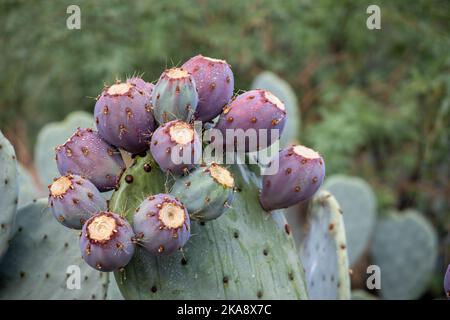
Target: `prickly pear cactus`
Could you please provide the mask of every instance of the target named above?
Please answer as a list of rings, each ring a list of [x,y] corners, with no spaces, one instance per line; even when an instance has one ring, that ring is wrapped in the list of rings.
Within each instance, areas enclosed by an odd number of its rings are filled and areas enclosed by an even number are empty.
[[[378,222],[375,231],[371,251],[374,264],[379,266],[381,270],[381,295],[383,299],[397,299],[406,300],[419,298],[426,288],[430,280],[430,277],[435,266],[437,257],[437,234],[433,227],[419,212],[412,210],[407,210],[403,212],[391,212],[385,217]]]
[[[288,116],[283,134],[280,139],[280,147],[284,147],[291,143],[296,143],[301,129],[301,116],[297,98],[293,89],[287,82],[279,77],[275,74],[269,71],[265,71],[258,75],[254,80],[251,86],[252,89],[262,89],[270,91],[282,101],[285,105]]]
[[[327,191],[322,191],[318,192],[311,202],[311,206],[305,221],[301,237],[302,241],[300,249],[300,256],[304,266],[309,295],[310,299],[350,299],[350,285],[346,238],[342,212],[335,198]]]
[[[337,200],[343,212],[348,249],[349,265],[352,266],[358,259],[367,247],[372,236],[376,223],[376,199],[372,188],[361,178],[342,175],[335,175],[326,179],[324,184],[323,189],[327,190],[332,193]]]
[[[52,182],[55,177],[59,176],[59,172],[56,165],[55,158],[55,147],[62,144],[75,132],[78,127],[86,128],[92,126],[94,122],[92,114],[80,111],[69,114],[64,121],[47,124],[40,132],[37,138],[35,149],[35,155],[36,169],[40,177],[42,185],[46,186]]]
[[[307,298],[304,276],[289,229],[281,211],[274,211],[270,215],[262,210],[258,201],[259,179],[242,167],[231,167],[238,190],[231,208],[218,219],[201,224],[196,222],[191,223],[191,238],[182,251],[168,256],[152,256],[138,246],[130,263],[121,271],[115,272],[116,280],[125,299],[303,299]],[[125,215],[131,222],[135,210],[146,196],[169,191],[168,181],[149,154],[145,157],[137,157],[135,162],[122,176],[120,186],[110,201],[110,210]]]
[[[0,219],[0,260],[5,253],[8,247],[9,241],[12,234],[15,214],[18,201],[17,164],[14,149],[10,143],[0,131],[0,202],[1,206]]]
[[[78,235],[76,231],[70,231],[62,227],[52,215],[47,206],[47,199],[41,199],[19,210],[15,227],[15,235],[11,242],[10,248],[0,264],[0,299],[105,299],[108,274],[99,272],[89,267],[81,258],[78,243]]]

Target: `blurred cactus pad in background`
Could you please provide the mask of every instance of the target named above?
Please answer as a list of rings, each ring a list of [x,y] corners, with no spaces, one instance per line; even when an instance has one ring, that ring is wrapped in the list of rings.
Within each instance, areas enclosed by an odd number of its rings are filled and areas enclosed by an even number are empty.
[[[218,1],[189,0],[169,1],[134,1],[132,5],[123,1],[48,1],[0,0],[1,54],[0,71],[0,298],[62,299],[182,298],[407,299],[444,299],[449,287],[449,275],[444,279],[450,256],[450,3],[446,1],[374,1],[381,8],[381,30],[369,30],[366,25],[368,3],[348,0]],[[81,260],[76,233],[69,232],[54,219],[42,198],[48,195],[47,187],[59,173],[54,160],[56,146],[63,144],[78,128],[96,127],[93,114],[97,96],[117,79],[125,80],[137,75],[155,85],[164,69],[178,67],[197,54],[224,59],[231,65],[234,76],[234,96],[253,89],[269,90],[284,103],[288,115],[281,141],[281,149],[294,143],[308,146],[320,153],[327,165],[324,185],[312,199],[272,215],[273,220],[258,221],[258,215],[264,212],[250,195],[257,194],[259,188],[251,169],[232,173],[244,190],[237,198],[235,208],[216,221],[193,225],[192,233],[204,232],[194,240],[183,258],[170,256],[158,275],[143,272],[157,263],[138,250],[127,269],[141,270],[141,274],[129,272],[129,282],[121,282],[118,273],[98,273]],[[261,274],[253,274],[231,256],[226,256],[226,268],[203,276],[208,280],[219,279],[218,292],[179,282],[183,271],[196,278],[202,270],[188,255],[206,255],[209,268],[220,263],[213,252],[203,253],[203,245],[225,251],[227,247],[247,250],[251,264],[261,265]],[[140,174],[153,159],[139,155],[126,173],[135,177],[134,184],[128,184],[122,175],[120,187],[111,200],[114,209],[129,211],[143,192],[164,192],[164,188],[149,184]],[[65,290],[67,264],[79,266],[83,275],[82,290]],[[67,6],[77,4],[81,11],[81,30],[69,30],[66,26]],[[376,265],[381,268],[381,290],[366,288],[367,266]],[[249,275],[240,287],[227,269]],[[163,184],[164,178],[156,169],[149,174]],[[137,289],[140,282],[150,283],[144,294]],[[252,212],[238,224],[239,211]],[[170,284],[166,292],[157,284],[165,281]],[[36,263],[44,255],[45,261]]]

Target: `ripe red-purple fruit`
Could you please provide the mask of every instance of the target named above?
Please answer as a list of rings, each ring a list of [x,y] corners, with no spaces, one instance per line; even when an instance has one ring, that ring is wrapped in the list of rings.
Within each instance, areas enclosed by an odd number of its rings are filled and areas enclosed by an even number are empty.
[[[48,198],[49,205],[54,216],[60,223],[67,227],[75,229],[81,229],[84,223],[95,213],[107,209],[107,203],[98,190],[90,181],[79,176],[69,174],[56,179],[49,187],[50,194]]]
[[[56,147],[56,160],[58,169],[61,175],[72,174],[79,175],[89,180],[101,191],[107,191],[115,188],[119,180],[121,173],[125,169],[125,165],[118,150],[113,146],[104,141],[99,134],[91,129],[79,129],[62,145]]]
[[[264,175],[262,182],[262,190],[260,196],[260,202],[263,208],[268,211],[276,209],[286,208],[312,197],[322,184],[325,174],[325,164],[323,159],[318,153],[313,150],[298,144],[297,146],[292,146],[283,150],[271,161],[268,170],[274,169],[274,166],[278,166],[278,170],[272,170],[277,172],[272,175]]]
[[[153,85],[139,78],[132,78],[123,83],[117,83],[109,87],[105,88],[96,103],[94,114],[98,131],[102,138],[111,144],[132,153],[139,153],[147,150],[151,135],[155,128],[155,123],[151,108],[152,104],[151,97]]]
[[[135,248],[134,237],[134,233],[130,225],[125,219],[114,213],[108,212],[100,212],[93,216],[84,224],[80,240],[80,247],[83,259],[92,267],[100,271],[110,272],[126,266],[133,256]]]
[[[178,120],[174,120],[160,126],[154,133],[152,137],[150,150],[153,157],[163,171],[170,172],[173,174],[178,175],[186,173],[193,168],[199,161],[201,157],[201,142],[199,137],[193,126],[185,122]]]
[[[184,205],[171,195],[165,194],[158,194],[147,198],[142,202],[134,216],[133,221],[133,228],[136,234],[136,240],[149,252],[155,255],[165,255],[170,254],[182,248],[190,238],[190,222],[189,215]]]
[[[229,102],[233,95],[234,85],[234,77],[230,66],[226,61],[202,56],[203,55],[198,55],[193,57],[183,64],[182,68],[186,69],[190,74],[194,77],[199,97],[199,100],[195,115],[196,120],[206,122],[211,120],[220,114],[224,106]]]
[[[281,136],[286,120],[286,113],[284,104],[278,98],[268,91],[259,89],[246,92],[238,96],[227,105],[220,116],[215,128],[221,131],[224,138],[224,144],[234,146],[238,149],[246,152],[264,149],[269,146]]]

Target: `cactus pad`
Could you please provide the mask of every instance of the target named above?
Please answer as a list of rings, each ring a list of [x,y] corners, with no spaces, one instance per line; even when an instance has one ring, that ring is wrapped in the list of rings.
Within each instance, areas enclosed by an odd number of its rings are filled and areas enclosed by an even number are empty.
[[[303,299],[307,298],[303,272],[296,252],[290,230],[281,211],[276,211],[269,215],[262,210],[257,199],[259,182],[255,176],[242,167],[233,167],[232,171],[238,188],[233,205],[225,215],[216,220],[203,223],[192,222],[191,229],[192,237],[181,252],[176,252],[169,256],[155,257],[137,246],[135,255],[123,272],[115,272],[116,280],[124,297],[128,299],[285,299]],[[149,154],[145,157],[136,157],[136,162],[123,174],[119,188],[114,194],[110,203],[110,210],[125,215],[131,221],[136,208],[146,196],[168,191],[165,177]]]
[[[346,244],[345,231],[341,210],[335,198],[329,192],[321,190],[313,199],[302,232],[302,241],[300,249],[300,256],[304,266],[309,295],[310,299],[350,299],[350,284]]]
[[[9,241],[13,231],[13,227],[14,219],[18,202],[17,164],[16,159],[15,152],[13,147],[0,131],[0,202],[1,206],[0,219],[0,259],[5,253],[8,247]]]
[[[360,289],[356,290],[352,290],[351,295],[351,299],[354,300],[378,300],[378,298],[364,290]]]
[[[111,273],[111,277],[110,275],[109,279],[107,294],[107,300],[124,300],[116,281],[113,275]]]
[[[34,200],[40,197],[45,195],[45,193],[39,190],[35,184],[31,175],[22,165],[18,165],[18,178],[19,192],[18,207],[19,209],[29,204]]]
[[[412,210],[407,210],[403,212],[391,212],[384,218],[380,220],[376,226],[371,251],[374,264],[379,266],[381,270],[381,295],[383,299],[393,299],[406,300],[419,298],[426,288],[430,280],[431,274],[435,266],[437,257],[437,234],[433,227],[419,212]]]
[[[323,188],[331,193],[337,200],[343,212],[348,249],[349,265],[352,266],[362,254],[367,247],[372,236],[376,223],[376,199],[373,190],[365,181],[360,178],[341,175],[335,175],[326,179]]]
[[[0,264],[0,299],[104,299],[106,294],[108,274],[103,274],[89,267],[81,258],[78,243],[78,233],[62,227],[53,217],[47,206],[47,199],[41,199],[23,208],[18,211],[14,237],[11,242],[10,248]],[[73,271],[67,267],[80,268],[80,289],[68,289],[67,282],[75,284]]]

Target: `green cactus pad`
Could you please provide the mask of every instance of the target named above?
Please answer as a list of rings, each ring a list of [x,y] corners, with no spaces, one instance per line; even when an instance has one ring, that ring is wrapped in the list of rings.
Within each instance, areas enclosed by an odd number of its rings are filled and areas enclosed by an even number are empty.
[[[18,211],[14,237],[11,242],[10,247],[0,265],[0,299],[104,299],[106,295],[106,290],[108,274],[99,272],[91,268],[82,260],[78,242],[78,235],[76,231],[64,228],[53,216],[47,206],[47,199],[41,199],[23,208]],[[67,288],[67,282],[76,286],[76,268],[79,268],[80,289],[73,287]]]
[[[301,126],[301,116],[297,98],[293,89],[287,82],[271,72],[265,71],[258,75],[254,80],[251,86],[252,89],[262,89],[270,91],[280,99],[285,104],[286,110],[288,115],[283,133],[280,139],[280,149],[292,143],[296,143],[300,134]]]
[[[262,210],[258,201],[258,178],[240,166],[231,169],[240,191],[236,192],[233,206],[219,219],[202,224],[195,222],[191,222],[191,238],[183,249],[183,253],[177,252],[169,256],[155,257],[138,247],[134,256],[123,272],[115,272],[116,280],[124,297],[128,299],[301,299],[307,299],[303,273],[290,232],[282,212],[275,212],[270,215]],[[167,192],[165,185],[165,178],[149,154],[146,158],[136,157],[136,163],[123,174],[119,188],[114,194],[110,202],[110,210],[125,215],[131,222],[133,213],[146,195]]]
[[[381,271],[381,297],[384,299],[394,299],[407,300],[419,298],[428,285],[437,260],[437,235],[435,230],[431,224],[418,212],[413,210],[407,210],[403,212],[391,212],[385,217],[379,221],[375,229],[374,237],[371,248],[372,258],[373,264],[379,266]]]
[[[124,300],[116,281],[113,275],[111,273],[111,277],[110,275],[109,279],[107,294],[107,300]]]
[[[78,127],[86,128],[87,127],[92,127],[94,124],[93,116],[87,112],[78,111],[70,114],[63,121],[51,123],[44,126],[38,135],[35,150],[35,156],[36,168],[41,180],[42,185],[46,186],[52,182],[54,178],[60,175],[56,165],[54,148],[63,143],[75,132]]]
[[[29,204],[41,196],[44,196],[43,192],[40,192],[35,185],[33,179],[28,171],[20,164],[18,167],[19,194],[19,198],[18,207],[19,209]]]
[[[312,201],[310,209],[304,222],[301,236],[302,242],[300,248],[300,256],[304,266],[309,295],[310,299],[350,299],[350,282],[344,223],[342,216],[342,212],[335,198],[327,191],[321,191],[318,192]]]
[[[348,250],[349,263],[350,267],[354,264],[367,248],[376,224],[376,197],[371,187],[361,178],[342,175],[335,175],[326,179],[323,188],[331,193],[337,200],[343,212]]]
[[[359,289],[357,290],[352,290],[351,295],[351,299],[354,300],[378,300],[378,298],[364,290]]]
[[[13,147],[0,130],[0,202],[1,206],[0,219],[0,260],[5,253],[8,247],[8,244],[13,232],[13,226],[18,200],[17,166],[15,152]]]

